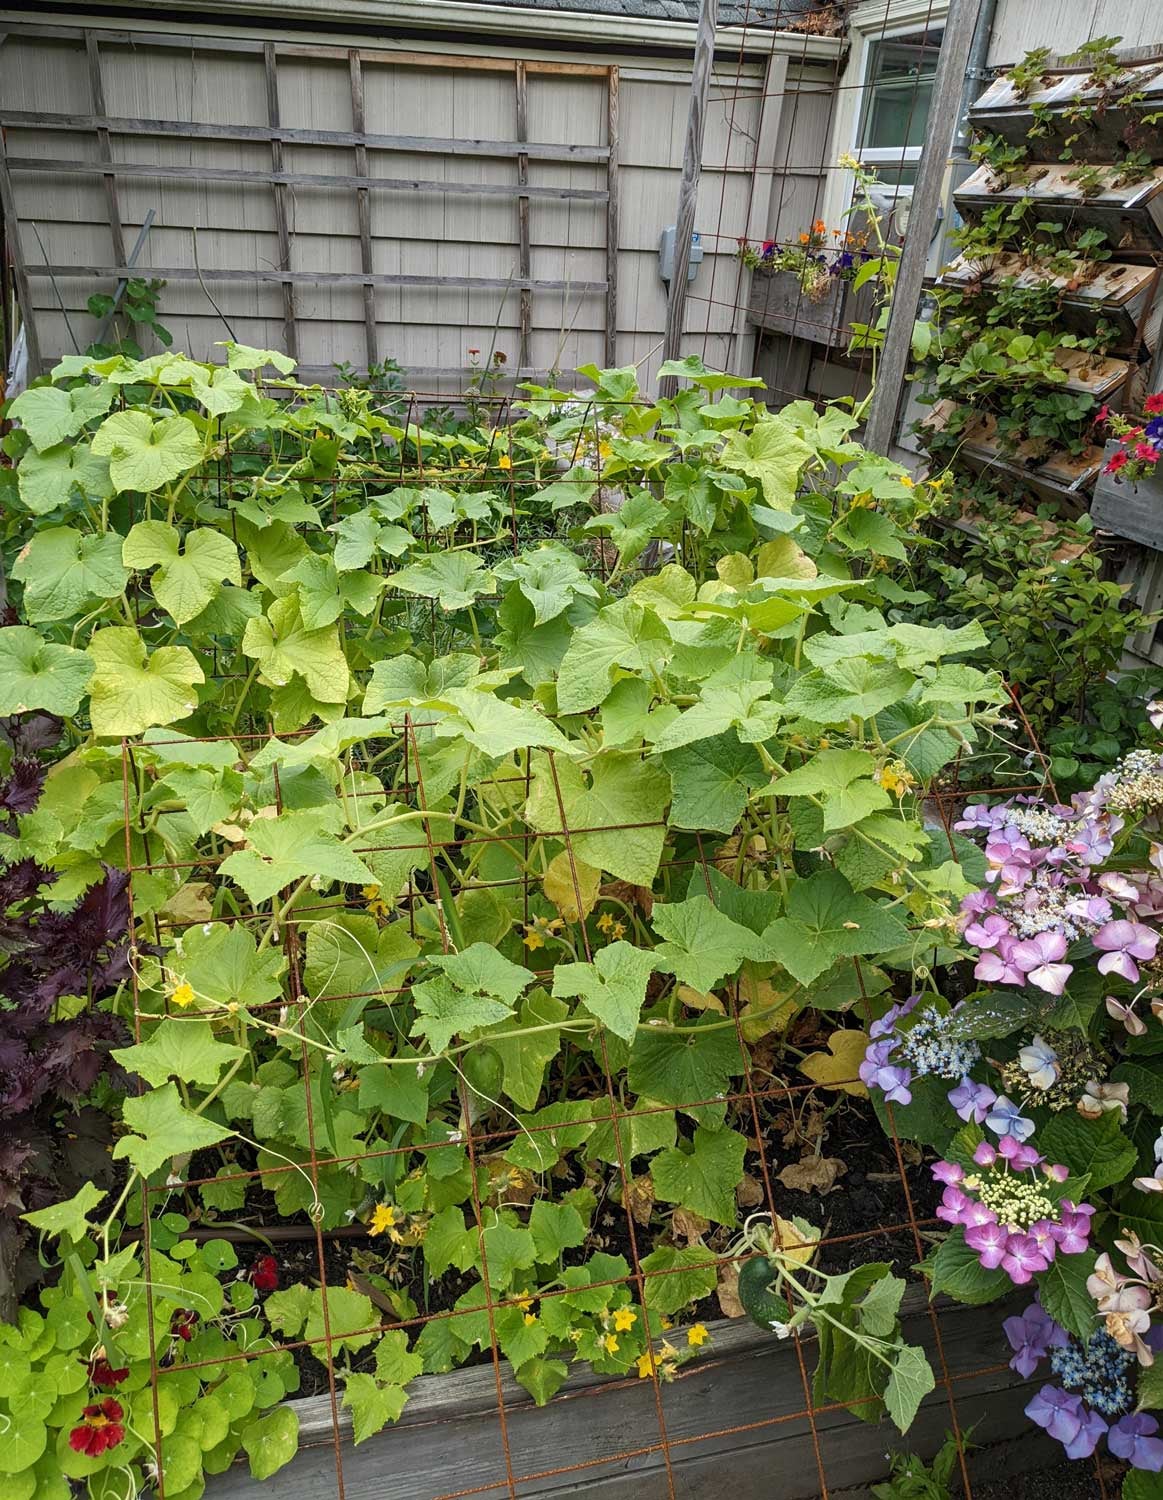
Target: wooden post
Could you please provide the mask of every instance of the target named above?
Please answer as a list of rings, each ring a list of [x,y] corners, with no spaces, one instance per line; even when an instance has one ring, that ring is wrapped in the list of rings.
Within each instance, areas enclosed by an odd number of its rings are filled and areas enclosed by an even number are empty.
[[[280,116],[275,43],[265,42],[263,48],[268,104],[268,123],[273,132],[279,128]],[[286,208],[286,186],[276,181],[273,186],[281,271],[289,272],[291,268],[290,239]],[[285,279],[282,284],[284,315],[284,338],[287,354],[297,360],[298,352],[294,284]],[[272,170],[280,174],[283,170],[283,142],[276,136],[271,136]]]
[[[958,115],[967,65],[982,0],[951,0],[939,56],[918,175],[909,209],[907,228],[893,289],[890,316],[880,357],[863,443],[873,452],[888,455],[895,434],[898,409],[910,356],[912,335],[936,217],[944,189],[948,156]]]
[[[0,127],[0,216],[3,220],[15,277],[17,296],[24,328],[30,377],[41,374],[41,352],[36,327],[29,276],[23,252],[19,221],[5,152],[4,133]]]
[[[696,211],[707,106],[712,72],[719,0],[701,0],[700,16],[695,48],[684,150],[683,170],[679,193],[674,250],[674,265],[669,290],[666,327],[663,348],[663,361],[680,357],[687,291],[687,264]],[[659,381],[659,395],[673,395],[678,381],[670,377]]]
[[[746,238],[751,243],[765,238],[768,232],[776,227],[773,221],[776,206],[776,184],[783,180],[777,177],[775,157],[785,95],[788,66],[788,54],[773,52],[768,60],[764,75],[752,167]],[[732,338],[732,356],[727,368],[739,373],[753,373],[754,355],[746,371],[738,362],[739,350],[746,334],[748,299],[740,294],[744,277],[753,275],[740,264],[737,278],[736,315]]]
[[[617,365],[618,308],[618,258],[620,242],[619,161],[619,96],[620,74],[617,66],[610,66],[607,76],[607,146],[609,154],[607,162],[606,268],[607,278],[605,328],[605,362],[608,368]]]
[[[367,187],[358,187],[356,193],[357,215],[361,254],[361,269],[368,274],[374,272],[370,215],[370,195]],[[353,49],[348,52],[350,78],[353,131],[362,137],[366,129],[362,67],[359,50]],[[368,369],[379,363],[375,287],[365,283],[363,290],[366,359]],[[368,178],[368,157],[366,144],[361,143],[355,147],[355,163],[357,176],[362,179]]]
[[[98,38],[94,32],[86,30],[84,35],[88,64],[91,95],[94,114],[101,118],[108,116]],[[114,259],[118,265],[126,264],[126,249],[115,175],[110,170],[103,178],[108,210]],[[109,130],[100,125],[96,132],[101,163],[112,166],[113,162]]]
[[[528,196],[519,196],[518,201],[519,275],[526,283],[531,277],[530,202]],[[532,320],[532,292],[526,284],[520,289],[519,318],[520,322],[518,365],[522,372],[530,367],[530,340]],[[515,67],[516,113],[516,139],[518,143],[528,142],[528,108],[527,71],[525,62],[517,59]],[[529,182],[529,156],[522,152],[517,157],[517,181],[519,187],[527,187]]]

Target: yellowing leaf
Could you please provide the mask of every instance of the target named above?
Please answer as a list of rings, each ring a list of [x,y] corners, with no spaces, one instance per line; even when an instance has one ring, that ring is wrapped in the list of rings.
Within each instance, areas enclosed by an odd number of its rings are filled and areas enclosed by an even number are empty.
[[[773,1219],[772,1242],[788,1263],[794,1265],[808,1265],[815,1252],[816,1244],[820,1237],[820,1231],[799,1217],[789,1221],[776,1214]]]
[[[757,552],[756,569],[758,577],[812,579],[818,576],[817,566],[790,536],[783,535],[764,544]]]
[[[562,851],[551,860],[542,881],[542,887],[547,899],[551,901],[565,920],[575,922],[589,916],[595,906],[601,882],[601,871],[575,857],[571,860],[568,851]]]
[[[844,1030],[834,1031],[828,1039],[828,1051],[815,1053],[806,1058],[801,1065],[801,1071],[821,1086],[837,1089],[857,1097],[867,1097],[867,1089],[859,1079],[858,1071],[869,1042],[868,1034],[862,1030]]]
[[[679,999],[686,1008],[696,1011],[703,1011],[710,1010],[720,1014],[725,1014],[725,1008],[721,999],[712,993],[704,993],[690,986],[684,985],[679,985],[677,991]]]
[[[792,991],[776,990],[768,980],[750,980],[745,973],[741,982],[741,995],[746,996],[746,1002],[739,1014],[742,1037],[751,1044],[767,1034],[784,1031],[800,1007]]]

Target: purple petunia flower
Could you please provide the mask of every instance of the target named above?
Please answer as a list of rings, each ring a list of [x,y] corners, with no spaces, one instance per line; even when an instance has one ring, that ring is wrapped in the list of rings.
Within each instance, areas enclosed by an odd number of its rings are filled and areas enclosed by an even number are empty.
[[[1093,936],[1093,942],[1103,953],[1096,966],[1101,974],[1115,972],[1133,984],[1139,980],[1139,971],[1135,960],[1148,960],[1154,957],[1158,943],[1158,935],[1142,925],[1128,920],[1118,920],[1106,924]]]
[[[962,1120],[982,1124],[998,1095],[987,1085],[978,1083],[966,1077],[962,1079],[960,1084],[948,1093],[948,1101]]]
[[[1144,1411],[1124,1415],[1110,1429],[1108,1436],[1108,1446],[1114,1455],[1129,1462],[1135,1468],[1158,1472],[1163,1471],[1163,1441],[1155,1436],[1159,1425],[1156,1419]]]

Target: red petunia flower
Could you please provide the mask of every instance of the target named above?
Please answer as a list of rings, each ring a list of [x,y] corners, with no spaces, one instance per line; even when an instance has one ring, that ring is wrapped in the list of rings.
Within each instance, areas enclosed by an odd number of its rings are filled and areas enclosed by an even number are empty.
[[[96,1386],[107,1389],[115,1387],[127,1379],[129,1372],[129,1367],[114,1369],[110,1364],[107,1358],[99,1354],[90,1361],[89,1370],[89,1378],[91,1383]]]
[[[188,1342],[193,1338],[199,1318],[198,1314],[191,1310],[179,1309],[171,1316],[170,1334]]]
[[[279,1286],[278,1264],[274,1256],[266,1255],[258,1258],[251,1267],[249,1278],[256,1291],[265,1292],[274,1290]]]
[[[1163,390],[1152,394],[1147,397],[1144,406],[1146,413],[1150,415],[1156,415],[1163,414]]]
[[[1160,455],[1158,450],[1149,442],[1140,442],[1135,445],[1134,457],[1141,462],[1152,463],[1157,462]]]
[[[1110,412],[1109,405],[1105,404],[1098,411],[1093,420],[1093,425],[1099,425],[1103,423],[1108,419]]]
[[[1113,454],[1104,467],[1104,472],[1109,473],[1115,473],[1127,464],[1128,460],[1128,454],[1125,449],[1119,449]]]
[[[84,1407],[80,1424],[69,1432],[69,1445],[74,1451],[95,1458],[120,1444],[125,1438],[125,1429],[122,1424],[123,1408],[116,1399],[109,1397],[100,1402]]]

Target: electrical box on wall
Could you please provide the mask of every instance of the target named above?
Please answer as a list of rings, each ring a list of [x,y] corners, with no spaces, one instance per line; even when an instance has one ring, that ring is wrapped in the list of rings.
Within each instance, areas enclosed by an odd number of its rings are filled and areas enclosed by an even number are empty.
[[[676,226],[669,226],[661,232],[659,244],[659,271],[662,281],[669,283],[674,273],[675,257]],[[704,254],[700,234],[694,231],[691,237],[687,265],[687,282],[693,281]]]

